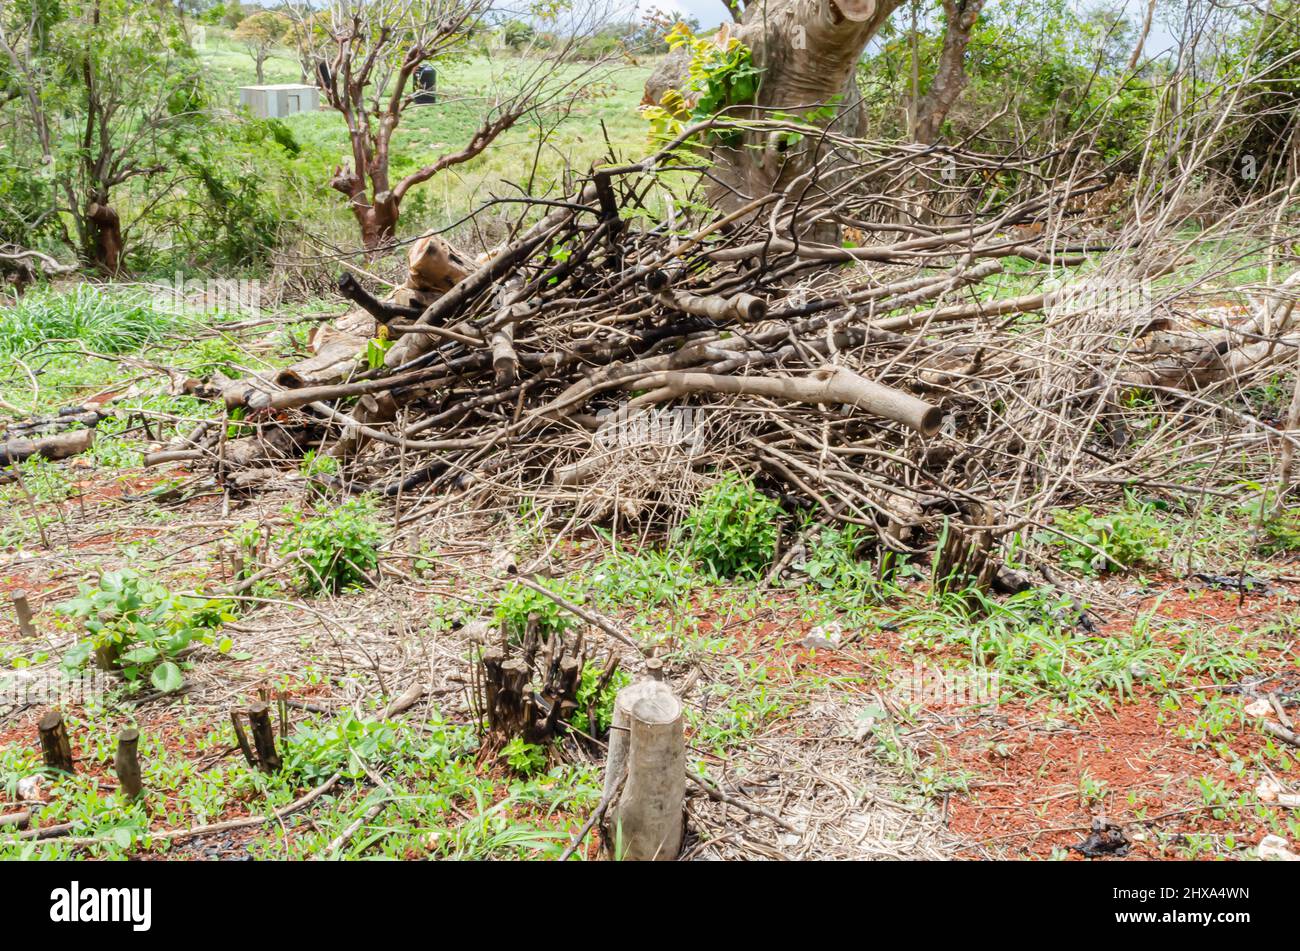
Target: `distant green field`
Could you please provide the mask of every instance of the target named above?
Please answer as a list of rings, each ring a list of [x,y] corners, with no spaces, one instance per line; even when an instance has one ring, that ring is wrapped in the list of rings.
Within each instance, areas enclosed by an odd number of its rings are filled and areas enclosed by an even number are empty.
[[[644,85],[654,63],[644,60],[596,72],[584,85],[584,99],[538,147],[542,137],[537,120],[528,117],[500,137],[482,156],[453,168],[411,192],[403,206],[401,229],[405,234],[454,221],[492,195],[516,195],[521,187],[539,195],[559,187],[566,167],[581,173],[607,156],[606,136],[621,158],[639,158],[647,148],[647,126],[638,111]],[[506,55],[480,58],[439,68],[438,104],[409,108],[393,140],[393,181],[445,153],[461,148],[470,138],[497,93],[510,89],[511,78],[530,66],[529,61]],[[298,165],[310,181],[319,181],[322,212],[333,208],[341,225],[347,217],[341,196],[328,188],[329,173],[350,153],[342,116],[324,107],[320,112],[292,116],[285,120],[303,149]],[[218,90],[232,108],[238,107],[237,87],[255,83],[254,61],[241,46],[211,27],[199,52]],[[298,60],[286,52],[271,57],[264,66],[266,83],[300,82]],[[536,156],[538,171],[533,182],[527,181]],[[570,67],[570,75],[580,74],[586,64]],[[555,117],[542,116],[543,127],[549,127]]]

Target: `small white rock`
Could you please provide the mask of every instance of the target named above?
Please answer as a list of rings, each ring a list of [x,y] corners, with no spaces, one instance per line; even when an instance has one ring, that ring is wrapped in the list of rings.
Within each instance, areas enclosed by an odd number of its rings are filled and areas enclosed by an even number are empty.
[[[36,775],[23,778],[17,783],[17,795],[21,801],[30,802],[39,802],[44,801],[41,788],[45,779],[41,776]]]
[[[1287,840],[1279,836],[1270,834],[1265,836],[1258,845],[1257,852],[1260,859],[1276,859],[1280,861],[1300,861],[1300,856],[1289,849]]]
[[[830,649],[837,648],[841,642],[843,634],[843,625],[837,621],[833,621],[813,627],[801,642],[803,646],[811,648]]]
[[[1260,717],[1272,714],[1272,707],[1267,698],[1260,698],[1245,706],[1245,713],[1252,717]]]
[[[1264,802],[1275,802],[1282,791],[1281,785],[1271,777],[1265,776],[1260,781],[1257,786],[1255,791],[1260,800]]]

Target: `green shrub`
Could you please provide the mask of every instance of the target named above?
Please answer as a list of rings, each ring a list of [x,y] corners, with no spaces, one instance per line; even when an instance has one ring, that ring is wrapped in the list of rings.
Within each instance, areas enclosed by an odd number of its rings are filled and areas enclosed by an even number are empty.
[[[240,364],[246,359],[238,347],[225,337],[214,337],[199,341],[187,349],[182,356],[182,360],[192,374],[201,377],[208,377],[215,373],[221,373],[230,377],[241,376]]]
[[[407,728],[391,722],[358,718],[350,708],[342,716],[322,722],[309,722],[297,726],[284,745],[284,772],[314,785],[336,772],[341,772],[348,779],[363,779],[367,768],[379,765],[401,748],[403,738],[400,733]]]
[[[73,483],[65,468],[38,455],[34,455],[12,466],[10,470],[16,477],[13,483],[0,490],[0,499],[11,505],[26,506],[28,494],[36,504],[61,502],[73,495]]]
[[[529,776],[545,768],[547,761],[547,751],[541,746],[527,742],[519,737],[515,737],[508,742],[501,752],[501,756],[513,771],[523,776]]]
[[[89,635],[66,653],[61,664],[68,671],[80,669],[94,654],[102,665],[118,668],[128,681],[135,681],[148,672],[150,682],[160,691],[171,692],[183,686],[183,674],[175,656],[195,641],[212,644],[216,629],[233,618],[226,601],[202,599],[170,593],[163,585],[130,569],[105,573],[96,585],[81,583],[79,596],[58,606],[57,612],[79,621]],[[223,652],[231,648],[228,640],[218,645]]]
[[[315,450],[309,450],[304,456],[300,464],[300,474],[309,479],[321,476],[336,475],[338,471],[338,461],[336,457],[327,454],[321,455]]]
[[[384,538],[377,517],[375,501],[369,497],[359,497],[347,501],[333,509],[318,506],[315,516],[308,519],[296,518],[292,528],[279,547],[282,554],[299,553],[302,566],[297,576],[299,586],[305,594],[335,593],[364,586],[379,565],[378,548]]]
[[[810,583],[823,591],[836,593],[841,600],[856,606],[880,600],[881,582],[876,564],[859,558],[858,551],[871,536],[859,526],[849,524],[841,528],[823,527],[817,536],[810,542],[803,569]]]
[[[780,505],[759,492],[751,482],[732,473],[727,475],[706,492],[690,512],[679,533],[679,539],[694,560],[718,577],[760,577],[773,558],[779,533]]]
[[[530,615],[536,615],[540,637],[545,641],[555,635],[561,635],[573,625],[574,618],[558,606],[554,601],[543,594],[518,583],[511,583],[504,590],[497,601],[494,611],[494,619],[504,630],[509,639],[514,642],[521,640],[526,632]],[[581,601],[581,595],[570,590],[562,581],[551,579],[539,579],[537,583],[572,602]]]
[[[1270,490],[1266,492],[1260,484],[1246,482],[1243,487],[1257,494],[1247,501],[1234,506],[1237,512],[1258,526],[1257,546],[1262,554],[1269,555],[1300,550],[1300,507],[1287,507],[1276,511],[1276,493]]]
[[[700,584],[690,554],[674,551],[659,551],[647,549],[636,553],[620,552],[594,566],[587,574],[587,580],[601,603],[612,605],[634,603],[650,605],[678,602]]]
[[[615,699],[618,691],[631,682],[631,676],[623,670],[616,670],[604,688],[600,690],[600,682],[604,673],[604,666],[590,662],[584,666],[575,699],[577,705],[570,722],[584,732],[589,730],[594,720],[598,738],[607,734],[611,726]]]
[[[1039,539],[1061,549],[1061,563],[1067,568],[1086,574],[1128,570],[1153,561],[1157,552],[1167,547],[1169,540],[1151,504],[1138,502],[1129,496],[1123,509],[1106,515],[1097,514],[1087,507],[1056,511],[1053,516],[1054,525],[1071,538],[1053,533],[1043,533]]]
[[[1300,550],[1300,509],[1291,508],[1263,520],[1260,524],[1260,532],[1258,547],[1262,554],[1269,555]]]

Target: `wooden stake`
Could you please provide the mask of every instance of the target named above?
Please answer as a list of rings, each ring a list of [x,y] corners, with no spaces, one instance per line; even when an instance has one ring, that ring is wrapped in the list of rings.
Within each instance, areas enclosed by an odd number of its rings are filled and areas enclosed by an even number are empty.
[[[140,765],[138,759],[138,749],[139,731],[134,728],[125,728],[119,734],[114,760],[115,771],[122,791],[129,799],[136,799],[141,795],[143,788]]]
[[[75,771],[70,743],[61,713],[51,709],[42,719],[39,724],[39,733],[45,765],[49,768],[71,774]]]
[[[282,765],[280,756],[276,747],[274,729],[268,704],[264,702],[258,702],[247,710],[259,767],[265,772],[272,773],[278,772]]]
[[[17,590],[12,593],[12,600],[17,618],[20,633],[25,637],[34,637],[37,632],[33,622],[33,617],[26,590]]]

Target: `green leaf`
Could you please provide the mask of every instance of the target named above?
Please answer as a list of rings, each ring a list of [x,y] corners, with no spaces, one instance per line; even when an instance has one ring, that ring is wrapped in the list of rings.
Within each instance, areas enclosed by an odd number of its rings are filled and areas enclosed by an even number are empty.
[[[184,681],[180,668],[174,663],[169,661],[161,664],[153,671],[150,679],[155,688],[166,693],[174,692],[182,687]]]
[[[159,653],[157,649],[148,645],[142,645],[123,654],[121,659],[129,663],[142,665],[150,663],[158,657]]]

